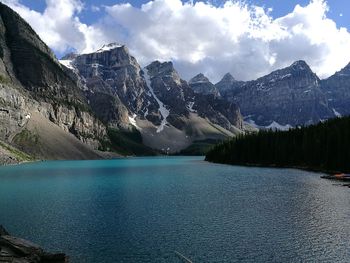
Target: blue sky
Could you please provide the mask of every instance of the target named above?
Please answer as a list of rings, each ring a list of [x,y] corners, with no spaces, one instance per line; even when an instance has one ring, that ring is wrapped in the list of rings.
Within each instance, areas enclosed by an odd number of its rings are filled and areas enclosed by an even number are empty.
[[[182,77],[187,80],[201,71],[214,82],[218,81],[228,71],[239,80],[250,80],[291,64],[297,60],[305,60],[320,78],[326,78],[347,65],[350,61],[350,2],[345,0],[254,0],[236,1],[214,0],[202,2],[194,1],[189,5],[187,1],[175,0],[52,0],[1,0],[20,14],[34,29],[55,53],[58,58],[70,51],[81,53],[93,52],[106,43],[115,42],[125,44],[141,65],[145,66],[155,60],[172,61]],[[141,8],[145,3],[149,4]]]
[[[263,6],[267,8],[273,8],[271,15],[276,18],[277,17],[283,16],[290,12],[298,4],[303,5],[307,5],[309,2],[309,0],[246,0],[247,3]],[[330,8],[329,13],[329,17],[336,21],[339,26],[350,28],[350,1],[344,0],[328,0],[328,4]],[[143,4],[148,2],[150,0],[134,0],[130,1],[124,0],[85,0],[81,1],[88,7],[95,6],[100,6],[105,5],[110,6],[115,4],[129,2],[136,6],[140,6]],[[82,21],[86,23],[90,23],[94,22],[101,17],[101,12],[93,12],[90,8],[86,8],[82,13],[80,17]],[[45,9],[46,5],[45,0],[21,0],[21,2],[35,10],[42,11]],[[211,3],[218,6],[223,4],[226,0],[212,0]]]

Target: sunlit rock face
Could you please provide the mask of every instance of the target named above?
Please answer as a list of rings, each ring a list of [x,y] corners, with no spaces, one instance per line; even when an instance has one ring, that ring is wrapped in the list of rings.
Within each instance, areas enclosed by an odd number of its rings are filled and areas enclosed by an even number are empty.
[[[256,80],[247,82],[239,87],[232,87],[231,90],[226,92],[226,95],[229,100],[236,102],[239,106],[243,115],[247,121],[259,126],[266,127],[274,123],[285,126],[309,125],[335,116],[333,112],[329,107],[326,96],[321,88],[321,81],[304,61],[298,61],[286,68],[275,71],[263,77]]]
[[[52,122],[94,148],[99,148],[99,141],[106,136],[105,126],[92,113],[85,95],[76,83],[57,60],[52,52],[27,23],[16,13],[5,5],[0,3],[0,119],[0,139],[11,142],[14,136],[19,132],[24,129],[33,112],[39,112],[47,121]]]

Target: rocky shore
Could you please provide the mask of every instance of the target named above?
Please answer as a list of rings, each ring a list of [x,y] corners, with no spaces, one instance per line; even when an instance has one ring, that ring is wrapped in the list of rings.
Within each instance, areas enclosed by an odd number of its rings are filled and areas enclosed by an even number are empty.
[[[68,258],[65,254],[61,253],[55,254],[49,253],[45,251],[39,246],[28,241],[20,238],[14,237],[9,234],[4,227],[0,225],[0,262],[9,263],[65,263],[69,262]]]

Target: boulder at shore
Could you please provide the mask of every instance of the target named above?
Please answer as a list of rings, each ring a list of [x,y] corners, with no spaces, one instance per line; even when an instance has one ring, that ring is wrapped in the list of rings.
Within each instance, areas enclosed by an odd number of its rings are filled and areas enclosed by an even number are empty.
[[[8,263],[12,262],[29,263],[68,263],[68,257],[64,254],[53,254],[45,252],[44,250],[37,245],[23,239],[11,236],[4,227],[0,225],[0,262]]]

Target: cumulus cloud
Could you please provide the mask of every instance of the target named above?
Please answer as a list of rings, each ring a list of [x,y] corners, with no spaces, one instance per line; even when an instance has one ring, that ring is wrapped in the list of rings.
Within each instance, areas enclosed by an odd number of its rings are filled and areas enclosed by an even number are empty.
[[[8,5],[20,14],[34,29],[48,46],[49,46],[55,51],[61,53],[74,49],[79,51],[95,49],[97,46],[94,45],[94,38],[98,37],[103,40],[103,32],[93,25],[87,25],[80,22],[79,15],[82,11],[84,7],[83,3],[79,0],[46,0],[46,9],[41,13],[21,4],[21,2],[17,0],[4,0],[3,2]]]
[[[238,79],[247,80],[261,76],[275,69],[286,66],[300,59],[306,60],[314,71],[322,78],[329,76],[350,62],[350,34],[346,28],[339,28],[333,20],[327,18],[328,6],[324,0],[311,0],[309,4],[303,7],[298,5],[286,16],[274,19],[270,16],[271,10],[257,6],[245,4],[241,1],[227,1],[222,5],[214,5],[209,2],[183,2],[179,0],[153,0],[137,8],[129,3],[99,7],[105,9],[99,22],[89,25],[82,23],[78,18],[84,7],[79,0],[47,0],[47,9],[42,13],[35,12],[13,0],[8,0],[13,8],[21,14],[53,49],[62,52],[72,47],[81,52],[88,52],[98,48],[104,43],[115,41],[125,43],[141,64],[145,65],[156,59],[163,61],[172,60],[183,78],[188,79],[200,72],[205,73],[214,82],[218,80],[228,71]]]

